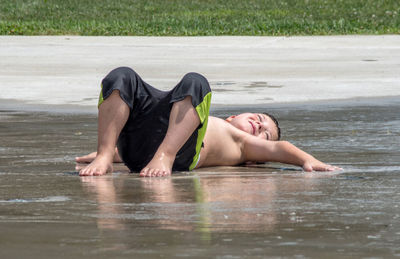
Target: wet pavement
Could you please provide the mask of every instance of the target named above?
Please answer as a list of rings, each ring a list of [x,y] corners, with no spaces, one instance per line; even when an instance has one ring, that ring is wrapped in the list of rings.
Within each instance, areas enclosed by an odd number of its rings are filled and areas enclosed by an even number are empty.
[[[123,166],[117,166],[114,174],[101,177],[79,177],[75,170],[74,157],[96,150],[96,116],[92,114],[74,114],[18,111],[9,109],[0,111],[0,258],[22,257],[37,258],[105,257],[132,258],[177,257],[256,258],[267,257],[320,258],[324,256],[346,258],[385,258],[400,257],[400,132],[400,99],[384,99],[325,103],[235,107],[215,106],[211,115],[222,117],[242,111],[267,111],[277,115],[281,123],[284,138],[314,155],[321,160],[344,168],[343,172],[323,173],[304,173],[297,167],[273,163],[261,164],[255,166],[207,168],[176,174],[166,179],[145,179],[129,173]]]

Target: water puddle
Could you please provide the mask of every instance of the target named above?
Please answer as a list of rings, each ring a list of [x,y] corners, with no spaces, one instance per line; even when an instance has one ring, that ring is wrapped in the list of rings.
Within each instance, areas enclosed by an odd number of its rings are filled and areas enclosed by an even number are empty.
[[[96,149],[96,116],[0,111],[0,221],[3,257],[40,257],[52,255],[61,258],[93,256],[100,257],[152,258],[157,255],[168,257],[266,257],[321,257],[329,253],[341,257],[394,257],[399,254],[400,232],[400,193],[397,188],[400,184],[400,119],[398,115],[400,103],[371,105],[294,106],[220,107],[212,111],[212,115],[222,117],[246,111],[263,112],[267,110],[279,118],[283,133],[283,138],[311,153],[322,161],[343,167],[344,171],[304,173],[301,168],[277,163],[256,164],[237,167],[213,167],[175,174],[167,179],[145,179],[130,173],[124,166],[116,165],[116,173],[102,177],[79,177],[73,161],[74,156],[86,154]],[[215,82],[216,88],[229,89],[235,82]],[[268,87],[268,82],[252,82],[247,87],[257,88]]]
[[[38,198],[22,199],[16,199],[0,200],[0,203],[39,203],[56,202],[62,202],[69,201],[70,199],[70,198],[63,196],[51,196],[49,197]]]

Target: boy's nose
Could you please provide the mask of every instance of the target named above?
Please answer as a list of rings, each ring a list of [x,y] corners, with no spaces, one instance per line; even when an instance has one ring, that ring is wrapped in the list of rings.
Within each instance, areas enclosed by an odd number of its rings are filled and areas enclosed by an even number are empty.
[[[258,130],[262,127],[262,126],[261,122],[257,121],[254,122],[256,123]]]
[[[258,120],[257,124],[261,130],[262,127],[262,129],[266,129],[267,127],[266,128],[266,123],[260,122]]]

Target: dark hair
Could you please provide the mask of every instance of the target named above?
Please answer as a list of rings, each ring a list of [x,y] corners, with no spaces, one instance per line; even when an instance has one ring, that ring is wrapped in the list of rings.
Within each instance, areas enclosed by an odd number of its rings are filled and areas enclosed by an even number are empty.
[[[279,126],[278,120],[272,115],[268,113],[264,112],[263,114],[264,114],[271,118],[271,119],[274,123],[276,125],[278,138],[277,140],[280,140],[281,138],[281,130]]]

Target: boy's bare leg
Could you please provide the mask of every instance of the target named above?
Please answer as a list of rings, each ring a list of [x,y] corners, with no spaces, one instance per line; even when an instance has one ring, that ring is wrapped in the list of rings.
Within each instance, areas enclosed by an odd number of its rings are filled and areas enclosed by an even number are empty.
[[[165,176],[171,174],[173,164],[177,153],[184,144],[200,124],[200,119],[195,109],[192,105],[190,95],[183,100],[175,103],[174,103],[170,114],[168,130],[164,139],[160,145],[153,158],[146,167],[141,170],[140,175],[144,177]]]
[[[93,152],[86,155],[80,157],[76,157],[75,160],[78,163],[90,163],[96,158],[97,154],[97,152]],[[115,150],[113,161],[115,163],[121,163],[123,162],[119,155],[118,150],[116,147]]]
[[[112,165],[115,152],[115,148],[118,137],[129,116],[129,108],[125,102],[120,97],[118,90],[114,90],[110,96],[99,106],[98,129],[98,141],[97,154],[94,160],[87,166],[80,171],[79,175],[83,176],[102,175],[113,171]]]

